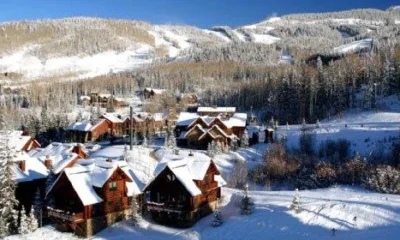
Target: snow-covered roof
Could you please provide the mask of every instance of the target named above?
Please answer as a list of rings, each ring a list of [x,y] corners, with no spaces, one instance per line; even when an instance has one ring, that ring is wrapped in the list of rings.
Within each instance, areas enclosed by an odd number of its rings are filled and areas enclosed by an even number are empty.
[[[187,112],[181,112],[179,115],[179,116],[176,123],[177,126],[188,126],[196,119],[200,117],[197,113]]]
[[[99,197],[95,191],[92,186],[91,179],[90,171],[89,171],[85,168],[75,167],[73,168],[65,169],[65,171],[64,171],[72,186],[82,202],[84,206],[86,206],[102,202],[104,200]]]
[[[67,129],[67,130],[82,131],[89,131],[91,130],[93,126],[89,120],[83,120],[85,121],[77,122],[73,123],[68,126]]]
[[[80,99],[81,101],[86,100],[90,100],[91,99],[90,96],[87,96],[83,95],[79,97],[81,98]]]
[[[25,175],[22,179],[20,174],[20,176],[16,176],[17,178],[16,180],[19,182],[33,181],[33,180],[46,178],[48,174],[48,170],[42,162],[36,158],[31,158],[26,152],[20,151],[21,152],[17,152],[17,153],[13,159],[16,163],[17,162],[23,161],[25,164],[25,170],[23,171],[20,169],[24,174]]]
[[[102,98],[107,98],[111,97],[111,94],[100,94],[98,95]]]
[[[9,133],[8,145],[10,149],[13,149],[17,151],[22,151],[24,147],[32,138],[31,136],[23,136],[23,131],[13,131]]]
[[[75,160],[79,157],[77,154],[72,152],[73,148],[78,144],[74,143],[59,143],[55,142],[48,145],[47,147],[34,149],[28,152],[28,154],[31,158],[35,158],[44,163],[44,161],[48,159],[52,161],[53,168],[52,171],[56,174],[60,173],[68,164]]]
[[[236,107],[198,107],[197,112],[200,113],[206,112],[207,113],[211,112],[216,113],[232,113],[236,112]]]
[[[113,123],[123,123],[123,120],[120,118],[115,114],[111,113],[106,113],[108,114],[104,114],[102,117],[108,120]]]
[[[155,95],[156,94],[162,94],[166,92],[166,89],[162,89],[150,88],[145,88],[145,90],[150,92],[153,91]]]
[[[203,180],[211,163],[211,159],[204,155],[200,155],[197,153],[193,153],[193,156],[182,156],[164,152],[161,160],[155,171],[155,176],[157,176],[166,168],[170,169],[191,195],[194,196],[201,194],[201,190],[195,184],[194,180]],[[151,184],[150,182],[145,188]]]
[[[232,115],[232,116],[228,118],[224,118],[223,116],[212,117],[206,116],[199,116],[197,113],[181,112],[178,118],[176,125],[179,126],[186,126],[190,127],[192,124],[193,126],[196,121],[196,120],[200,119],[206,124],[210,127],[217,117],[223,124],[229,128],[236,127],[246,127],[247,115],[246,113],[236,113]]]
[[[30,181],[29,180],[28,174],[27,176],[17,165],[13,165],[11,168],[13,177],[13,181],[14,180],[19,183],[22,182]]]
[[[127,194],[128,196],[132,196],[136,195],[141,194],[141,192],[136,181],[135,182],[136,177],[132,170],[125,161],[113,161],[109,162],[104,160],[96,160],[92,159],[95,161],[89,161],[90,163],[86,165],[82,165],[78,164],[71,168],[65,169],[64,171],[74,189],[78,195],[80,199],[85,206],[95,204],[103,201],[103,199],[96,194],[94,187],[101,188],[113,174],[118,167],[133,181],[129,182],[126,182]],[[50,189],[51,190],[59,179],[59,177]]]
[[[92,122],[89,120],[84,120],[80,122],[76,122],[71,124],[67,127],[67,130],[76,131],[80,131],[87,132],[92,130],[105,120],[106,119],[97,119]]]

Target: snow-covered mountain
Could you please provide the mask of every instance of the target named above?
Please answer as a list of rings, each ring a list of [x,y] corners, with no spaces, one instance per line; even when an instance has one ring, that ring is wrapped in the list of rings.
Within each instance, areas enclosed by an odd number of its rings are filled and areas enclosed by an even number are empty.
[[[89,18],[69,18],[65,19],[13,22],[0,24],[0,72],[9,72],[18,73],[18,80],[27,81],[38,79],[65,79],[88,78],[109,73],[134,69],[157,60],[162,61],[194,61],[237,60],[237,55],[244,55],[233,51],[224,51],[220,49],[231,47],[242,50],[248,48],[257,47],[255,63],[266,64],[277,64],[282,63],[281,51],[289,52],[296,60],[296,53],[303,51],[313,54],[330,52],[344,54],[359,48],[363,49],[372,45],[370,42],[378,42],[383,39],[391,39],[398,43],[398,27],[400,23],[400,11],[398,7],[393,7],[385,11],[369,9],[320,14],[302,14],[273,17],[261,22],[236,28],[225,26],[218,26],[207,30],[191,26],[167,25],[154,25],[146,22]],[[222,51],[225,55],[214,53]]]

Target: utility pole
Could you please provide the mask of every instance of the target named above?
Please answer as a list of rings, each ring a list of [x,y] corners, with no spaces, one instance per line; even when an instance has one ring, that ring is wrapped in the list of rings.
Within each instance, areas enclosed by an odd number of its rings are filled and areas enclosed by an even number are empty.
[[[133,150],[133,106],[130,106],[130,150]]]

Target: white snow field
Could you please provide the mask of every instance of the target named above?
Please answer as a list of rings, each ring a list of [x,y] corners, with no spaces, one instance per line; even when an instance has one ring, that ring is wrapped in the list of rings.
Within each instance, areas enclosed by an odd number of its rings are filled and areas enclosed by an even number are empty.
[[[259,239],[332,239],[332,228],[336,229],[335,239],[398,239],[400,232],[400,196],[380,194],[345,186],[340,186],[310,191],[300,191],[301,212],[297,214],[288,209],[294,197],[294,191],[281,191],[277,192],[265,191],[250,191],[250,196],[255,200],[255,211],[249,216],[240,215],[237,203],[242,193],[237,190],[224,188],[223,193],[224,197],[221,209],[224,222],[221,227],[215,228],[209,226],[214,216],[208,215],[191,228],[185,229],[177,229],[159,225],[155,223],[146,215],[142,228],[133,227],[127,222],[120,222],[94,236],[92,239],[113,239],[117,240],[130,239]],[[79,239],[68,233],[61,233],[48,226],[28,235],[18,235],[6,238],[7,240],[26,239],[32,240],[41,239]]]
[[[308,132],[314,133],[315,137],[315,141],[314,150],[318,153],[320,144],[328,139],[332,140],[345,139],[351,143],[350,148],[350,156],[358,153],[367,158],[372,155],[378,152],[389,153],[391,149],[392,142],[400,136],[400,108],[398,96],[392,95],[379,100],[380,105],[384,106],[382,110],[374,111],[365,111],[354,109],[344,112],[342,117],[336,116],[330,119],[326,119],[320,122],[320,126],[318,129],[316,124],[307,124]],[[301,125],[290,125],[289,127],[285,126],[279,126],[276,132],[279,138],[287,137],[286,145],[290,148],[299,148],[299,138],[302,134],[301,129]]]

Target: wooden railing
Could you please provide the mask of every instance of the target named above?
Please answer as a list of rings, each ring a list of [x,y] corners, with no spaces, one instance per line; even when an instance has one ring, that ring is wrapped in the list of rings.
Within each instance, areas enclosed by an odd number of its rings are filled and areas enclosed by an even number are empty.
[[[84,220],[84,216],[83,212],[77,213],[72,213],[62,210],[58,209],[54,209],[49,207],[47,208],[48,216],[50,217],[58,219],[69,222],[78,222]]]
[[[146,205],[148,210],[164,211],[171,212],[179,212],[177,213],[183,212],[187,210],[188,206],[182,203],[161,203],[151,202],[147,202]]]

